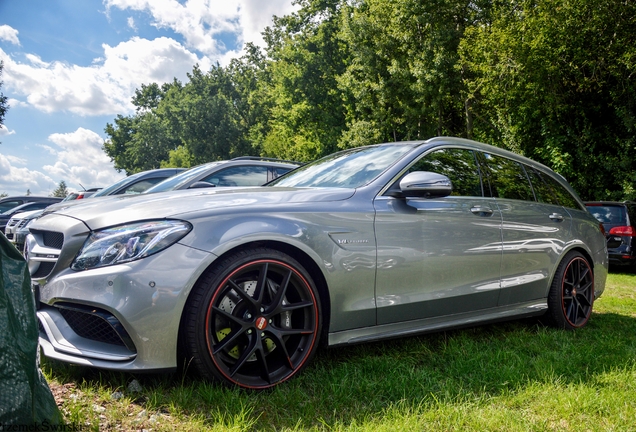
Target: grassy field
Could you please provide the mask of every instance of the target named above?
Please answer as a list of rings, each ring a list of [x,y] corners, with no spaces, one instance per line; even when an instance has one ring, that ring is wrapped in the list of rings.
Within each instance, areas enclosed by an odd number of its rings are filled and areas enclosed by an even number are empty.
[[[257,393],[230,389],[179,375],[133,375],[100,371],[45,361],[42,367],[67,422],[82,426],[84,430],[198,430],[239,431],[263,430],[390,431],[636,431],[636,275],[612,273],[609,277],[606,292],[595,304],[592,319],[584,329],[574,332],[559,331],[544,327],[533,319],[351,347],[322,350],[303,374],[271,391]]]

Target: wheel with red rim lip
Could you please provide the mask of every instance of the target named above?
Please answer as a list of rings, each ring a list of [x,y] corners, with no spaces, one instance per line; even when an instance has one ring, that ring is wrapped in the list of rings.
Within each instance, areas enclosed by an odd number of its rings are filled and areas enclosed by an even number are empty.
[[[586,258],[580,252],[572,251],[567,254],[559,265],[550,290],[548,301],[548,313],[551,323],[559,328],[571,330],[582,327],[587,323],[591,315],[594,299],[594,278],[591,266]]]
[[[188,357],[204,377],[221,379],[225,383],[251,389],[264,389],[272,387],[290,378],[303,369],[315,353],[320,335],[321,315],[319,296],[311,277],[297,261],[279,251],[263,248],[236,253],[224,259],[202,278],[195,288],[186,305],[184,335]]]

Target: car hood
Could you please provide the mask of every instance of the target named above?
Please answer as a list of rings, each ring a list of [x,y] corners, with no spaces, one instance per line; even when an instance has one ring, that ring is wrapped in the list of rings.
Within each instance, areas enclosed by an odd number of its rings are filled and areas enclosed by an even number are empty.
[[[250,208],[275,211],[282,210],[287,206],[295,206],[301,203],[313,203],[345,200],[355,194],[355,189],[258,187],[248,188],[229,188],[163,192],[150,194],[122,195],[89,199],[81,203],[72,200],[70,206],[56,206],[52,212],[47,208],[46,214],[52,213],[71,217],[83,221],[91,230],[142,220],[173,218],[188,220],[215,214],[226,214],[230,212],[246,211]]]

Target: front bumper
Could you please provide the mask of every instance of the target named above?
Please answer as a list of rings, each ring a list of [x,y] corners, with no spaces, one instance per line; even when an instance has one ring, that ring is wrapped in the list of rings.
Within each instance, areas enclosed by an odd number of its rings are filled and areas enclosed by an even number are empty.
[[[209,253],[176,244],[158,254],[125,264],[77,272],[67,268],[45,280],[41,280],[35,288],[40,301],[37,314],[40,324],[40,342],[45,356],[71,363],[125,371],[173,369],[177,366],[177,342],[181,317],[188,294],[202,271],[214,257]]]

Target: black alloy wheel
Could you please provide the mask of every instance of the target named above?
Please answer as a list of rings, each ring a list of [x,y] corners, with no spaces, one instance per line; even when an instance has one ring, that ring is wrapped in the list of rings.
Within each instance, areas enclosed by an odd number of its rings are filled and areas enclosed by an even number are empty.
[[[592,270],[588,261],[581,253],[574,251],[567,254],[559,266],[552,284],[548,300],[549,314],[552,324],[559,328],[571,330],[582,327],[587,323],[591,315],[594,299],[594,279]]]
[[[201,374],[208,378],[218,378],[227,384],[253,389],[264,389],[272,387],[292,377],[304,367],[313,356],[318,345],[321,325],[321,313],[318,293],[310,276],[301,265],[292,258],[276,250],[260,248],[236,253],[221,262],[197,285],[186,306],[185,319],[185,336],[188,354]]]

